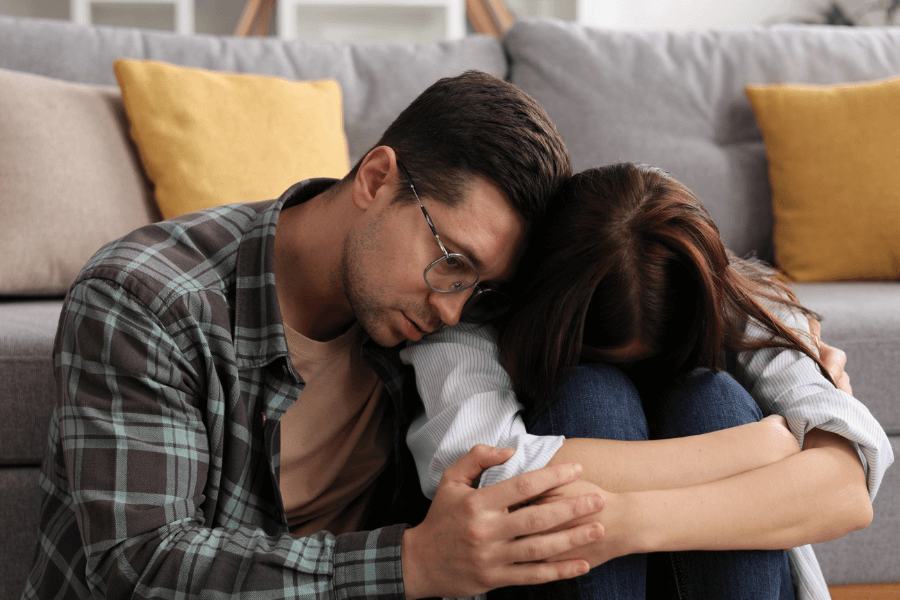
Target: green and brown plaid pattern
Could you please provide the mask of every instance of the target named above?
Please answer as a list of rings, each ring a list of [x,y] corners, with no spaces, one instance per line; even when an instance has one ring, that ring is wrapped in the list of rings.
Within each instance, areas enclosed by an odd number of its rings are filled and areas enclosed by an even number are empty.
[[[277,487],[280,443],[278,421],[302,391],[303,383],[291,367],[275,290],[272,253],[279,209],[305,200],[334,183],[330,180],[310,180],[294,186],[278,200],[219,207],[146,227],[104,247],[90,260],[67,296],[53,353],[58,395],[41,479],[42,509],[40,540],[24,598],[323,598],[402,598],[401,540],[405,524],[338,536],[323,532],[303,539],[289,534]],[[364,349],[398,408],[404,376],[389,352],[369,342]]]

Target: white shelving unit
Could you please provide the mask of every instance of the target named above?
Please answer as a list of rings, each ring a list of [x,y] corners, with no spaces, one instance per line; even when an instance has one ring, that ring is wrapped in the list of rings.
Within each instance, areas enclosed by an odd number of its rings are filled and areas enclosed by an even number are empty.
[[[298,9],[302,7],[353,8],[389,7],[394,8],[423,8],[443,11],[444,16],[446,39],[459,39],[466,36],[466,21],[464,0],[276,0],[277,22],[277,35],[283,39],[296,39],[298,32]]]
[[[194,10],[194,0],[70,0],[71,21],[79,24],[88,25],[92,23],[92,5],[99,4],[119,4],[172,5],[174,10],[174,17],[175,31],[184,34],[189,34],[194,32],[195,15]]]

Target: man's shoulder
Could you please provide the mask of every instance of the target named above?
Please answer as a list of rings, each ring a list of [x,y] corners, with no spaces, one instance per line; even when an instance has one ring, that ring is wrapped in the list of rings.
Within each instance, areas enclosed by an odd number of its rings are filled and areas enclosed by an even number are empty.
[[[100,279],[134,294],[146,302],[175,298],[189,293],[200,292],[222,293],[229,288],[237,275],[238,251],[244,243],[248,244],[250,252],[263,253],[266,242],[265,237],[273,234],[275,227],[269,227],[266,220],[258,218],[273,206],[274,201],[233,204],[208,209],[142,227],[104,246],[92,257],[79,274],[73,287]]]

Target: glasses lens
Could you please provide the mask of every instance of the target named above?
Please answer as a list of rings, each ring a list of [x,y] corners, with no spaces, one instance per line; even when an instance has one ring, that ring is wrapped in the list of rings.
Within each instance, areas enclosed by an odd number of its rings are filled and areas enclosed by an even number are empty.
[[[438,292],[449,293],[462,291],[470,288],[478,282],[478,274],[475,268],[460,254],[451,254],[432,263],[425,271],[425,278],[428,285]]]
[[[487,321],[497,317],[508,311],[511,305],[511,298],[503,292],[488,288],[476,291],[464,305],[462,313],[462,319],[468,322],[479,323]]]

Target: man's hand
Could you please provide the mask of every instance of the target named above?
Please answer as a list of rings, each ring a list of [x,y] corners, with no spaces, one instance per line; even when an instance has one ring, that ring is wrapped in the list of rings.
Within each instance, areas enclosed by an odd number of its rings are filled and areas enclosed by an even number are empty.
[[[534,501],[535,505],[545,506],[590,494],[600,494],[604,501],[604,507],[602,513],[587,515],[566,525],[571,528],[574,524],[602,523],[605,535],[591,543],[548,558],[548,562],[578,559],[583,559],[593,568],[617,557],[642,551],[639,517],[631,511],[626,499],[627,495],[612,493],[584,480],[575,481],[551,490]]]
[[[809,318],[810,333],[813,337],[813,341],[814,347],[818,349],[819,355],[822,362],[835,382],[837,388],[851,395],[853,394],[849,375],[845,372],[845,368],[847,361],[847,357],[846,353],[839,349],[825,344],[821,339],[821,324],[816,320]]]
[[[534,585],[581,575],[588,571],[588,563],[581,559],[540,562],[598,540],[603,536],[603,527],[595,521],[566,525],[582,517],[597,513],[603,506],[603,499],[598,494],[576,495],[542,505],[517,508],[539,496],[576,480],[583,469],[576,463],[555,465],[520,475],[481,489],[473,488],[474,482],[484,470],[508,460],[515,449],[497,449],[479,444],[445,471],[427,516],[421,524],[404,532],[401,561],[407,599],[433,596],[464,597],[511,585]]]

